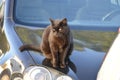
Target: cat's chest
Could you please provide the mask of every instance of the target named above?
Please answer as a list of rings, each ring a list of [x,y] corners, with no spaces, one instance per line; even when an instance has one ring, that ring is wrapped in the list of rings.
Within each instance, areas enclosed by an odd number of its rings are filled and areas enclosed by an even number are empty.
[[[64,38],[59,38],[54,37],[54,39],[53,37],[51,43],[52,43],[57,46],[62,47],[66,45],[68,41],[67,40],[64,36]]]

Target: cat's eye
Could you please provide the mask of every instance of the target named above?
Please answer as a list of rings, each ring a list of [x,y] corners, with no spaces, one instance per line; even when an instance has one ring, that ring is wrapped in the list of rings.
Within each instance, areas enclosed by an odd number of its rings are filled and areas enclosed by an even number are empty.
[[[59,32],[60,31],[63,29],[59,28]]]

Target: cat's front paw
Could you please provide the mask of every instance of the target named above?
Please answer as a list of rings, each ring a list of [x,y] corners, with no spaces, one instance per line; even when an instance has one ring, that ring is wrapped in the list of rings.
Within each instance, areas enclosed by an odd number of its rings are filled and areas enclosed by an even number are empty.
[[[66,68],[66,65],[64,64],[60,64],[60,68]]]
[[[57,68],[58,67],[57,63],[52,60],[51,59],[51,63],[54,68]]]
[[[53,64],[53,67],[56,68],[58,67],[57,64]]]

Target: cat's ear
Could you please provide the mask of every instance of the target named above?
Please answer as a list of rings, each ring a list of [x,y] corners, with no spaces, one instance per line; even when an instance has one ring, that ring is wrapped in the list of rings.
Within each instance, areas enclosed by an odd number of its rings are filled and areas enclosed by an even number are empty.
[[[63,24],[67,24],[67,18],[64,18],[62,21]]]
[[[52,25],[54,25],[54,20],[50,18],[49,19]]]
[[[67,23],[67,18],[65,18],[61,21],[64,23]]]
[[[61,24],[63,25],[67,25],[67,18],[65,18],[61,20]]]

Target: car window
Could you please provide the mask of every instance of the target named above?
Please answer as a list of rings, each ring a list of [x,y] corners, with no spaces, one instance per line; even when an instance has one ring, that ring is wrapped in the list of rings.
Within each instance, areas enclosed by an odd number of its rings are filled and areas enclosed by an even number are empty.
[[[64,17],[66,17],[68,19],[69,23],[74,24],[78,23],[81,24],[93,24],[97,22],[102,22],[99,24],[105,24],[103,23],[109,24],[120,25],[119,21],[120,15],[120,7],[119,2],[118,2],[115,0],[73,0],[75,1],[71,0],[38,0],[32,1],[34,0],[16,0],[15,3],[15,10],[14,14],[15,14],[14,18],[17,22],[18,21],[26,23],[32,23],[37,24],[50,21],[49,20],[49,18],[60,19]],[[103,5],[105,6],[100,6]],[[94,23],[89,23],[92,22]]]

